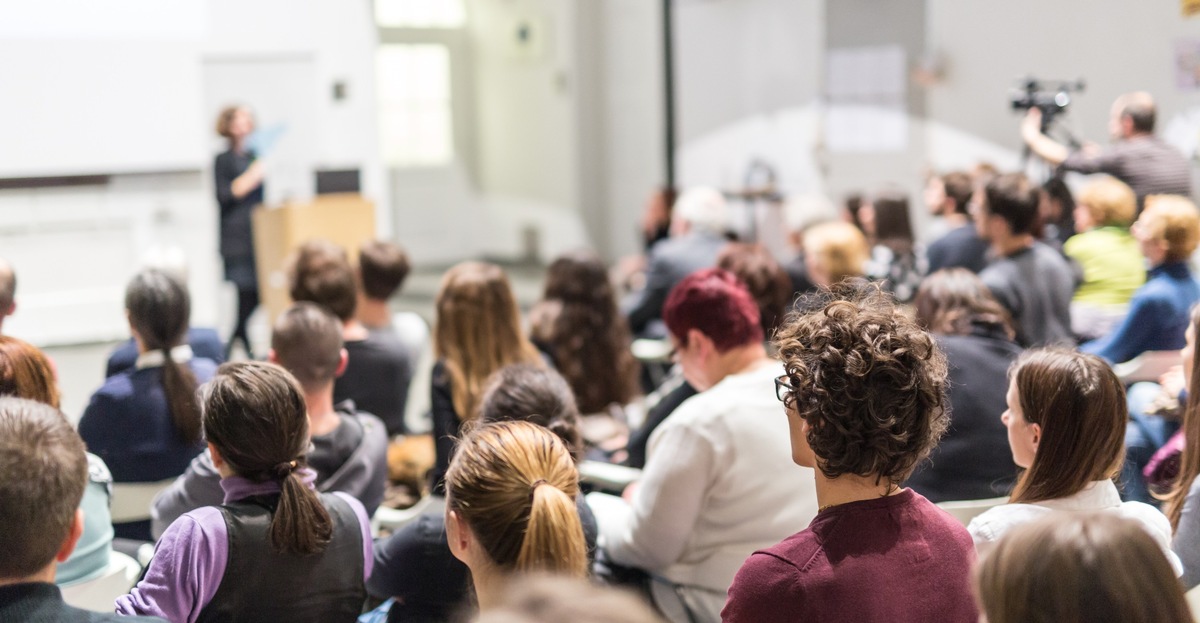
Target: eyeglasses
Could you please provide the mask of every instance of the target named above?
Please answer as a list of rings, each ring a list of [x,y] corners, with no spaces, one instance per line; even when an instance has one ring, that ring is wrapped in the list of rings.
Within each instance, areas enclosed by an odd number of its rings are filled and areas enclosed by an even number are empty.
[[[790,384],[790,379],[788,375],[782,375],[775,378],[774,381],[777,399],[786,404],[793,395],[794,389]]]

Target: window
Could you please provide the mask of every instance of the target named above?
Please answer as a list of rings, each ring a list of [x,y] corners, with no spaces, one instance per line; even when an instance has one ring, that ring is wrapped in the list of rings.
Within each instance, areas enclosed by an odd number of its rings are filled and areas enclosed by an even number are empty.
[[[385,28],[459,28],[465,24],[466,14],[463,0],[375,0],[375,20],[378,27]]]
[[[377,51],[377,82],[379,95],[380,137],[384,160],[390,167],[448,165],[454,156],[450,77],[450,57],[448,48],[441,44],[384,44]]]

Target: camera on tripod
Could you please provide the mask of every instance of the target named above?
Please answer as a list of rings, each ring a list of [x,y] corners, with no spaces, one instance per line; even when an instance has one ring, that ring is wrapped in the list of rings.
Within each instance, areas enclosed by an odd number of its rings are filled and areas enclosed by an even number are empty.
[[[1042,113],[1042,129],[1045,130],[1057,115],[1065,113],[1072,100],[1071,94],[1084,91],[1086,85],[1082,79],[1071,81],[1047,81],[1030,77],[1021,80],[1018,88],[1012,90],[1010,94],[1010,103],[1013,110],[1022,111],[1037,107]]]

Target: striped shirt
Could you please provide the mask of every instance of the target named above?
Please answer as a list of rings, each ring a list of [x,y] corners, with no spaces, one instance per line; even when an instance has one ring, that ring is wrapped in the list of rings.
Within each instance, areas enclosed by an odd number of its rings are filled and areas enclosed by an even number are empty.
[[[1140,213],[1145,196],[1156,194],[1173,194],[1187,197],[1191,195],[1191,173],[1189,163],[1178,150],[1152,135],[1139,135],[1113,144],[1096,154],[1086,154],[1081,151],[1072,152],[1061,165],[1062,169],[1086,174],[1107,173],[1129,185],[1136,194]]]

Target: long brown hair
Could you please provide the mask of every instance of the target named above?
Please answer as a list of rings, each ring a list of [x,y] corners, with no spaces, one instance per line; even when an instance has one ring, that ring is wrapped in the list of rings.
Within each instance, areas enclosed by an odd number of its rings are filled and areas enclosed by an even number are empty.
[[[1011,340],[1015,335],[1009,313],[999,304],[983,282],[977,275],[963,268],[941,269],[922,280],[914,301],[916,320],[927,330],[934,334],[953,335],[969,335],[975,325],[987,325],[999,327]]]
[[[1099,513],[1089,514],[1056,513],[1013,528],[981,560],[976,578],[979,601],[988,623],[1028,623],[1081,621],[1120,621],[1124,623],[1188,623],[1192,621],[1181,586],[1161,549],[1138,522],[1114,515]]]
[[[464,520],[494,563],[506,571],[544,571],[556,574],[583,577],[587,574],[587,549],[575,499],[579,494],[578,475],[571,454],[558,436],[544,428],[528,422],[512,421],[481,425],[466,436],[458,447],[447,474],[447,508]]]
[[[554,310],[547,314],[546,326],[534,326],[535,339],[547,346],[557,369],[568,382],[583,413],[597,413],[614,403],[623,405],[631,401],[637,393],[638,365],[630,350],[631,337],[627,322],[617,309],[616,298],[604,264],[593,253],[577,252],[561,256],[549,266],[543,297],[545,308]]]
[[[131,325],[148,351],[161,351],[164,358],[162,384],[170,415],[180,438],[189,444],[201,439],[201,416],[196,397],[197,379],[188,365],[175,362],[170,353],[172,348],[186,342],[190,313],[190,298],[186,286],[168,273],[150,268],[139,273],[129,282],[126,290],[125,303]]]
[[[60,401],[60,393],[57,386],[54,370],[45,354],[41,350],[26,342],[10,336],[0,336],[0,395],[8,395],[36,401],[58,408]]]
[[[1190,377],[1187,381],[1188,394],[1186,406],[1183,416],[1182,430],[1184,431],[1185,442],[1180,461],[1179,472],[1172,488],[1165,498],[1164,511],[1171,523],[1173,531],[1177,529],[1187,495],[1193,483],[1200,472],[1200,348],[1195,348],[1195,342],[1200,335],[1200,304],[1192,308],[1190,318],[1193,339],[1192,368]]]
[[[584,449],[579,411],[573,394],[565,379],[555,370],[529,364],[513,364],[498,371],[491,376],[483,395],[478,424],[506,421],[526,421],[543,427],[558,435],[570,451],[577,463],[582,460]]]
[[[480,262],[465,262],[452,267],[444,276],[436,301],[437,316],[434,339],[435,353],[442,361],[450,381],[452,402],[459,419],[466,421],[475,417],[479,398],[488,377],[497,370],[512,363],[539,362],[540,356],[521,328],[520,316],[508,278],[498,266]]]
[[[1019,477],[1010,499],[1011,503],[1031,503],[1071,496],[1084,489],[1091,482],[1110,479],[1117,475],[1123,460],[1125,428],[1128,415],[1124,388],[1110,366],[1098,357],[1061,349],[1040,349],[1027,352],[1012,365],[1010,377],[1016,385],[1020,406],[1025,420],[1041,427],[1040,442],[1031,465]]]
[[[332,520],[316,495],[301,478],[300,471],[306,466],[305,457],[309,444],[307,408],[302,391],[297,381],[283,367],[263,362],[224,363],[203,390],[205,436],[236,474],[255,482],[278,481],[281,485],[281,495],[270,525],[270,537],[275,550],[287,553],[309,554],[322,551],[332,536]]]

